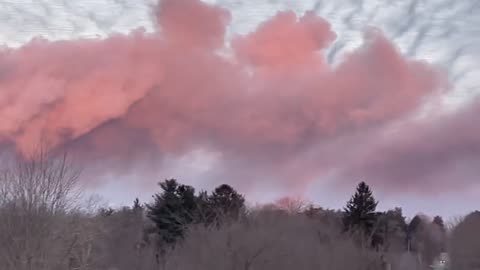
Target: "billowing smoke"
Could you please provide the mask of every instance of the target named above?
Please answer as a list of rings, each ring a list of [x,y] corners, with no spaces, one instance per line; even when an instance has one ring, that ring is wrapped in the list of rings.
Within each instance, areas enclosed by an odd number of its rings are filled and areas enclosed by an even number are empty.
[[[397,125],[393,128],[383,130],[364,140],[365,146],[357,148],[351,152],[351,158],[340,171],[340,179],[347,179],[360,176],[390,191],[426,194],[443,190],[455,191],[476,187],[480,170],[480,126],[475,124],[480,113],[480,100],[477,98],[454,113],[444,113],[421,119],[408,121]]]
[[[456,158],[468,158],[480,154],[469,147],[469,142],[477,145],[471,129],[455,133],[457,116],[449,117],[446,123],[441,119],[421,125],[408,124],[395,137],[377,140],[364,134],[378,135],[383,128],[414,114],[429,97],[436,95],[445,86],[442,74],[424,62],[407,59],[376,29],[366,32],[363,46],[344,56],[342,62],[335,66],[328,65],[324,54],[336,37],[328,22],[311,12],[299,17],[292,12],[281,12],[258,27],[254,32],[228,40],[224,37],[231,16],[227,10],[195,0],[162,0],[156,8],[156,32],[148,33],[139,29],[127,35],[116,35],[105,39],[91,40],[51,41],[36,39],[18,49],[5,48],[0,51],[0,139],[4,145],[11,144],[20,153],[26,154],[42,139],[55,148],[67,148],[88,165],[111,173],[134,169],[140,164],[161,165],[165,159],[176,159],[200,148],[217,154],[218,162],[210,174],[224,182],[251,187],[253,183],[266,182],[300,188],[333,170],[352,181],[369,176],[388,185],[398,181],[428,181],[435,165],[452,165]],[[338,140],[360,134],[354,141],[362,150],[351,152]],[[458,147],[466,150],[455,155],[450,147]],[[405,151],[395,149],[405,144]],[[414,162],[412,155],[421,160]]]

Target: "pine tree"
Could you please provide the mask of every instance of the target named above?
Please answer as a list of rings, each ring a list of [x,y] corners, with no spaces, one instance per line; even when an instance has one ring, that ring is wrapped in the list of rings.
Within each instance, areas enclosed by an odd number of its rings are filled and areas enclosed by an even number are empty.
[[[437,244],[440,248],[439,252],[444,252],[446,248],[446,237],[447,237],[446,233],[447,231],[442,217],[440,216],[435,216],[432,222],[433,228],[432,227],[433,233],[437,232],[436,233],[435,237],[437,241]]]
[[[209,195],[206,191],[201,191],[197,197],[196,199],[197,203],[196,219],[197,223],[202,223],[208,226],[212,224],[215,220],[216,218],[216,214]]]
[[[345,231],[358,232],[367,238],[371,238],[375,224],[377,220],[377,216],[376,209],[378,203],[373,196],[372,192],[370,188],[366,183],[362,181],[357,187],[355,193],[347,203],[346,207],[344,209],[344,216],[343,220],[344,226]]]
[[[141,212],[143,211],[143,207],[140,203],[139,199],[137,198],[136,198],[133,203],[133,204],[132,208],[133,212],[138,213],[136,212]]]
[[[443,232],[447,231],[446,230],[443,219],[441,216],[435,216],[432,222],[432,223],[437,225],[439,229]]]
[[[415,236],[422,226],[423,222],[421,217],[419,216],[421,215],[416,215],[410,222],[408,225],[407,230],[407,250],[410,251],[416,251],[416,246],[414,242],[416,242],[414,240]]]
[[[162,190],[162,193],[155,194],[153,204],[147,206],[148,211],[147,215],[155,224],[162,241],[163,242],[169,244],[175,243],[177,239],[183,237],[186,226],[195,220],[196,202],[195,191],[193,187],[179,184],[174,178],[160,183],[159,184]]]
[[[213,191],[211,196],[209,196],[209,200],[210,204],[216,215],[216,219],[232,219],[234,220],[239,218],[245,208],[245,198],[229,185],[223,184],[218,187]]]
[[[384,251],[394,250],[398,251],[402,251],[405,249],[407,225],[404,217],[401,208],[396,208],[380,214],[377,221],[377,240],[379,240],[383,247]]]

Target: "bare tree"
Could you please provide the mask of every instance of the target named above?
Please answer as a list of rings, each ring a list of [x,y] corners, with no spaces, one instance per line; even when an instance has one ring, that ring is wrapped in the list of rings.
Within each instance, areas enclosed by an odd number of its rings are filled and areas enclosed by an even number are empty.
[[[288,213],[293,214],[302,212],[306,210],[308,206],[309,205],[307,201],[300,197],[283,197],[276,201],[275,206],[276,204],[276,207],[287,212]]]
[[[251,212],[247,219],[227,224],[219,228],[207,228],[203,226],[194,226],[190,228],[185,239],[173,250],[167,254],[165,269],[171,270],[178,269],[186,270],[191,269],[207,269],[211,270],[220,269],[236,269],[240,270],[273,269],[277,270],[288,269],[350,269],[375,270],[381,267],[378,257],[374,252],[359,249],[351,239],[341,233],[339,226],[332,227],[309,217],[305,215],[291,215],[285,212],[272,209],[263,209]]]
[[[79,171],[74,169],[66,154],[55,155],[40,147],[39,150],[27,157],[17,157],[11,165],[4,168],[0,175],[0,260],[1,268],[7,270],[25,270],[60,269],[67,259],[64,247],[68,246],[70,241],[68,231],[68,211],[74,208],[81,194],[78,185]]]

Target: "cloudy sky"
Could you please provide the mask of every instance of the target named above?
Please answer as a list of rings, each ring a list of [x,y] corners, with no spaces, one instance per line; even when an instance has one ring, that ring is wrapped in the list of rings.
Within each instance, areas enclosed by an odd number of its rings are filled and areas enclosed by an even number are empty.
[[[408,215],[419,211],[451,217],[478,208],[480,161],[480,128],[475,123],[480,104],[477,98],[480,42],[478,13],[480,4],[473,0],[450,1],[399,0],[395,1],[248,0],[164,1],[89,0],[75,1],[53,0],[2,0],[0,6],[0,42],[4,47],[0,54],[0,114],[4,122],[0,127],[0,141],[6,148],[26,153],[35,140],[46,137],[56,147],[68,147],[86,168],[85,184],[116,204],[129,203],[136,196],[148,200],[157,180],[174,177],[200,188],[208,189],[223,181],[238,187],[252,201],[266,202],[287,195],[299,195],[326,207],[342,207],[359,179],[372,183],[383,208],[402,206]]]

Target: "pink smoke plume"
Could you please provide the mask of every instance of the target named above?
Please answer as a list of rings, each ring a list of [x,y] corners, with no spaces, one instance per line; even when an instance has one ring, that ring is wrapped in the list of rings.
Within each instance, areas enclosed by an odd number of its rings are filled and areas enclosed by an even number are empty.
[[[328,158],[329,142],[339,137],[381,127],[390,122],[406,117],[419,108],[426,98],[437,93],[443,86],[441,74],[424,62],[406,59],[378,30],[366,32],[364,45],[348,54],[338,66],[327,65],[323,54],[336,37],[328,22],[311,12],[298,18],[293,12],[282,12],[260,25],[256,31],[243,36],[234,36],[227,48],[225,34],[230,18],[227,10],[195,0],[163,0],[158,4],[156,32],[147,33],[139,29],[128,35],[115,35],[103,40],[51,41],[36,39],[18,49],[5,48],[0,51],[0,140],[14,145],[19,152],[28,153],[41,137],[54,147],[70,147],[88,164],[102,163],[106,170],[118,170],[132,164],[178,157],[197,149],[209,149],[221,154],[221,167],[212,175],[241,184],[270,181],[293,187],[306,185],[339,163]],[[386,170],[368,163],[355,166],[377,169],[381,177]],[[385,177],[385,181],[398,181],[395,177]]]
[[[469,104],[454,113],[444,113],[423,119],[407,121],[392,128],[383,130],[371,137],[363,140],[366,147],[358,147],[351,150],[351,158],[343,164],[339,179],[348,179],[354,177],[366,179],[387,191],[429,194],[445,190],[456,191],[479,187],[477,178],[480,171],[480,127],[475,124],[480,111],[480,101],[477,97]]]

